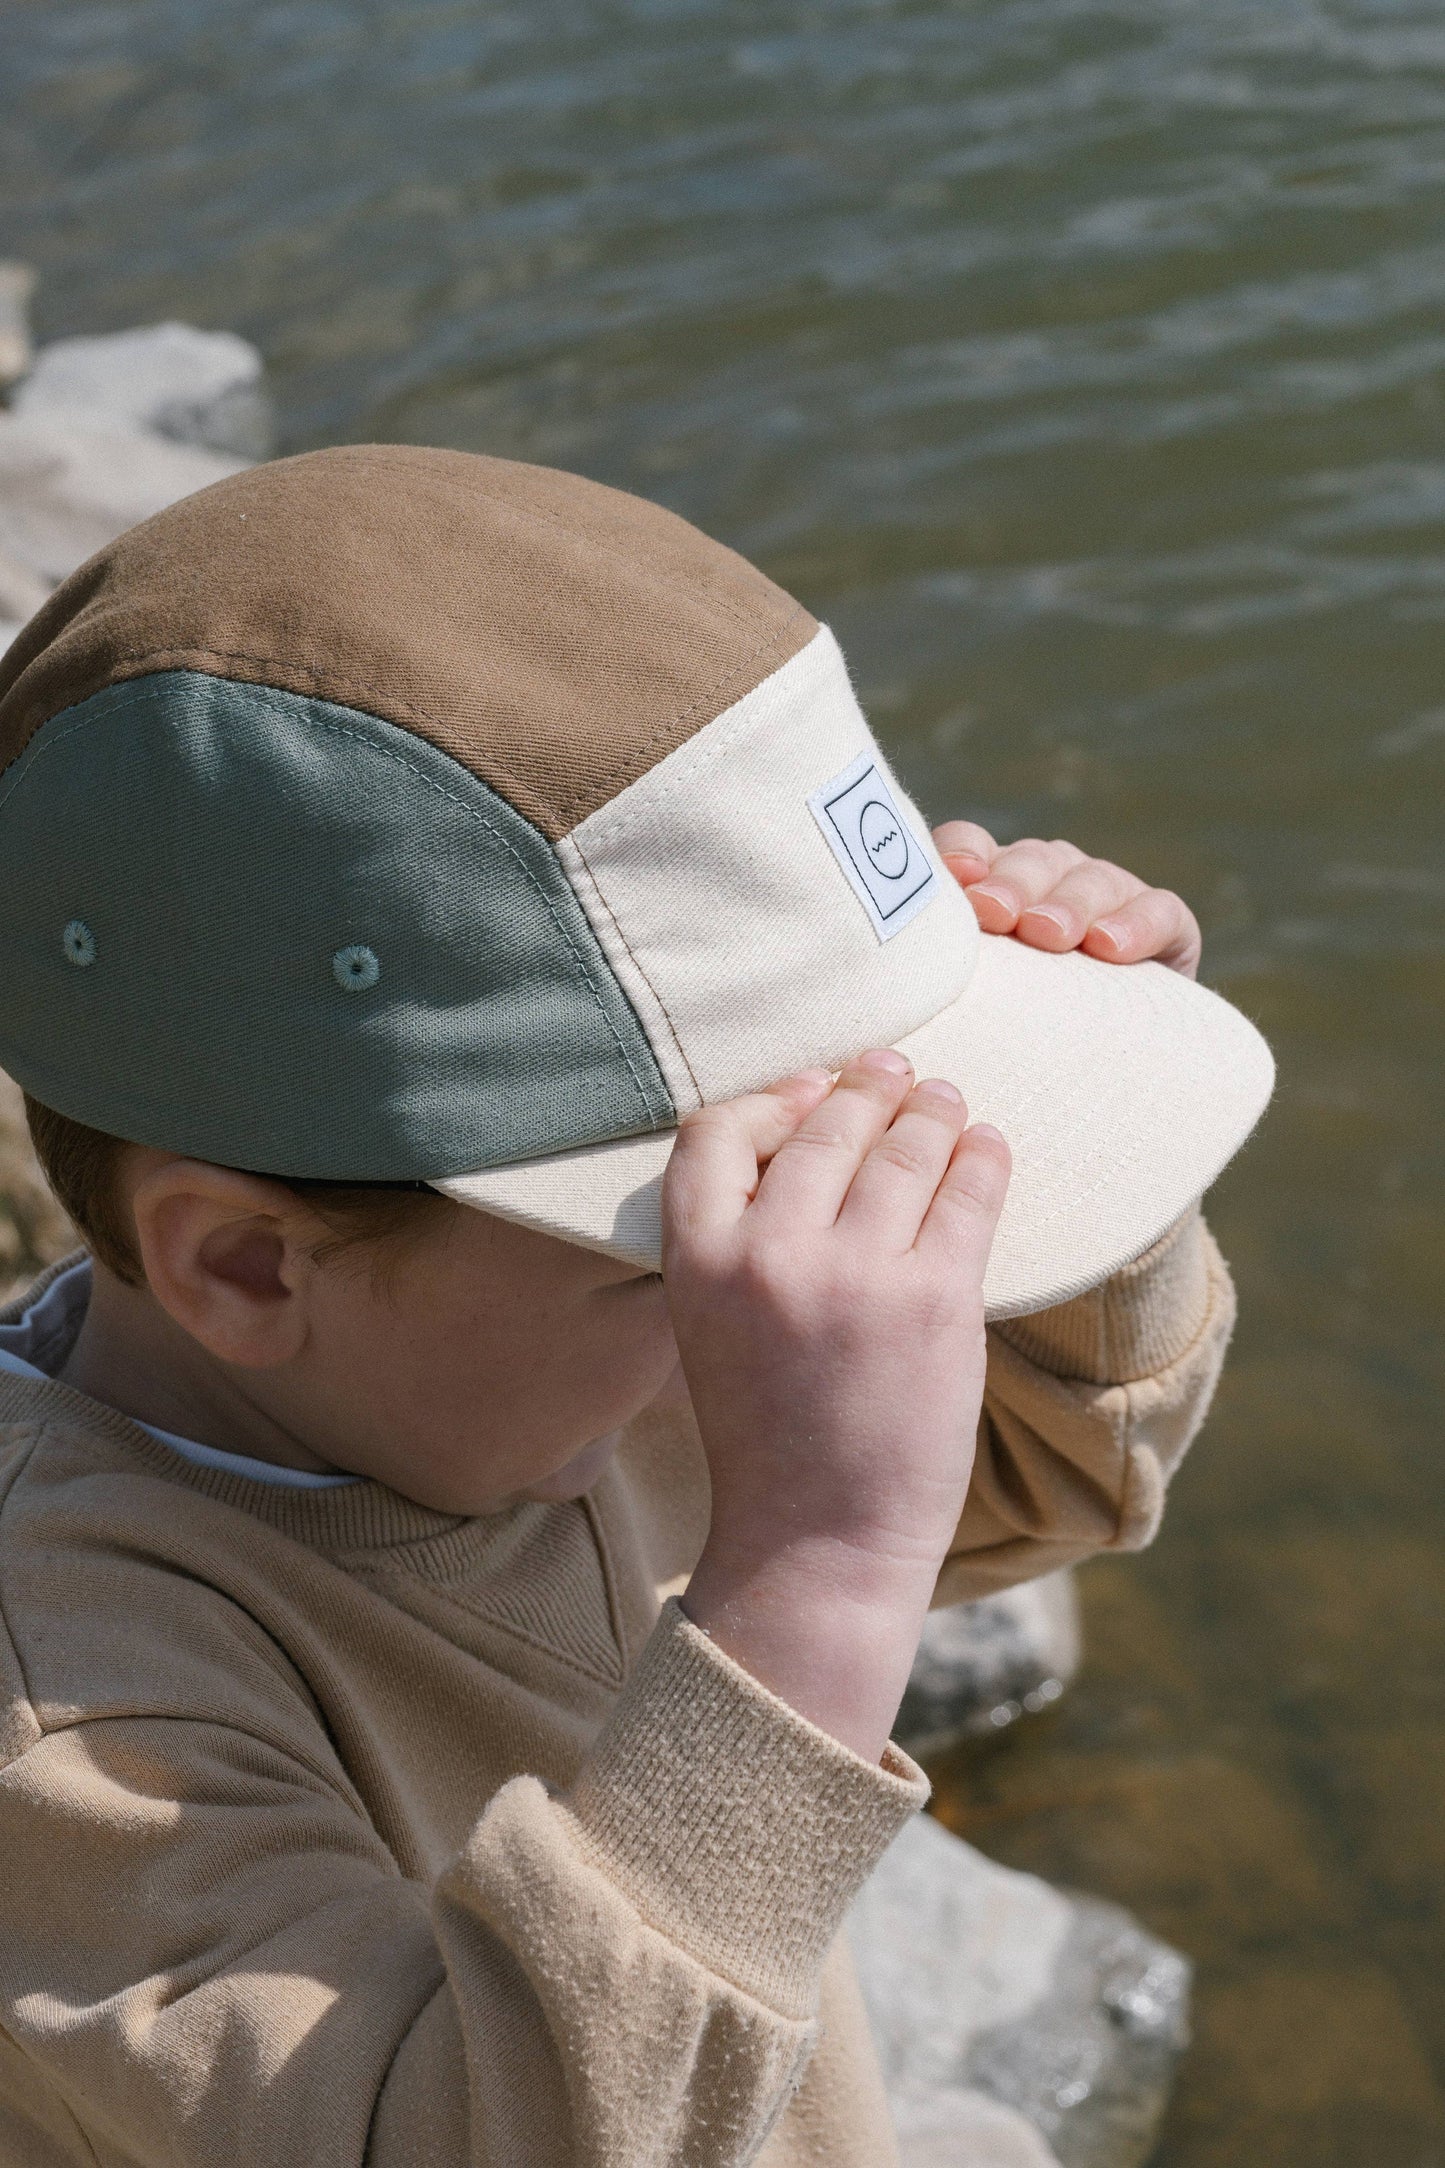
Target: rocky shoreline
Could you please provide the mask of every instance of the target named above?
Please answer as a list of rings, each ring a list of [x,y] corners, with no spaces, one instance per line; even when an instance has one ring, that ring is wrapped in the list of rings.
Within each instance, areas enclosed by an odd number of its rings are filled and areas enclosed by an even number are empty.
[[[101,336],[67,338],[33,349],[26,313],[32,281],[24,266],[0,263],[0,557],[0,645],[3,649],[61,580],[117,534],[174,501],[274,452],[274,420],[258,350],[233,333],[204,331],[174,322]]]

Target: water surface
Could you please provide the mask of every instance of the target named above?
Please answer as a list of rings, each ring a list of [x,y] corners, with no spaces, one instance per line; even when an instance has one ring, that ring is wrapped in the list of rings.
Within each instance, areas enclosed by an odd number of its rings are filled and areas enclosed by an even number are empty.
[[[1445,1536],[1440,1336],[1445,1179],[1439,1120],[1445,944],[1445,14],[1400,0],[899,0],[588,0],[515,6],[190,0],[0,0],[6,108],[0,159],[0,247],[40,265],[39,327],[47,336],[176,316],[249,334],[268,356],[289,447],[384,436],[560,462],[663,499],[752,555],[836,628],[878,729],[932,818],[968,811],[1005,835],[1065,834],[1189,895],[1207,927],[1206,974],[1266,1028],[1282,1063],[1278,1104],[1210,1208],[1240,1286],[1243,1318],[1225,1385],[1151,1554],[1088,1569],[1089,1667],[1054,1715],[938,1770],[940,1812],[999,1856],[1122,1898],[1199,1960],[1198,2038],[1157,2155],[1164,2168],[1439,2168],[1445,2161]]]

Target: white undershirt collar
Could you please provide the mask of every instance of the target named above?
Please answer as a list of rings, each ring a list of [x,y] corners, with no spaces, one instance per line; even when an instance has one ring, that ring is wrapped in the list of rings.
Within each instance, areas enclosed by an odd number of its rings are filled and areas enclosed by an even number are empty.
[[[16,1321],[0,1326],[0,1371],[40,1380],[51,1378],[72,1345],[91,1292],[91,1264],[85,1257],[56,1277]],[[191,1463],[279,1486],[313,1489],[331,1488],[364,1480],[360,1476],[297,1470],[213,1447],[170,1433],[146,1422],[138,1426]]]

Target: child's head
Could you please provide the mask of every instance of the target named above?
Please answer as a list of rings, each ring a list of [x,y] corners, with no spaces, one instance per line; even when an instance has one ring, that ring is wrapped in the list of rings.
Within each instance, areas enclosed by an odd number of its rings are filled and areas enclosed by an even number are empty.
[[[280,1434],[333,1461],[463,1509],[529,1472],[541,1481],[645,1403],[673,1366],[660,1267],[659,1190],[677,1122],[688,1111],[891,1044],[1007,1131],[1015,1170],[984,1293],[992,1316],[1043,1307],[1135,1257],[1201,1192],[1253,1121],[1268,1089],[1268,1053],[1243,1018],[1175,974],[990,943],[868,730],[832,633],[753,566],[661,507],[555,470],[416,447],[352,446],[260,465],[134,527],[69,578],[0,660],[0,1062],[40,1105],[125,1148],[39,1140],[59,1178],[68,1153],[89,1186],[81,1215],[101,1257],[95,1326],[144,1368],[151,1421],[157,1380],[186,1374],[203,1400],[234,1372],[257,1380]]]
[[[165,1377],[166,1405],[196,1410],[192,1425],[269,1450],[273,1434],[306,1445],[286,1461],[370,1475],[443,1512],[478,1513],[513,1495],[575,1496],[597,1479],[616,1430],[656,1397],[677,1362],[659,1275],[458,1204],[432,1189],[278,1181],[111,1139],[29,1100],[26,1105],[38,1157],[95,1257],[90,1333],[100,1335],[111,1377],[123,1342],[125,1371]]]

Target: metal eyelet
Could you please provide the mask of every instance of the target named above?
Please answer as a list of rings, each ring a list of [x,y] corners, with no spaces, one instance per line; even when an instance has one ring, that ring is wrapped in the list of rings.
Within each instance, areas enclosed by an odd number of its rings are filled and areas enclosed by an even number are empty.
[[[364,944],[353,944],[337,950],[332,960],[332,971],[338,985],[347,992],[364,992],[374,986],[379,979],[381,971],[380,961],[372,949]]]
[[[62,945],[64,954],[68,962],[77,967],[87,967],[95,963],[97,950],[94,934],[85,922],[77,918],[67,923],[62,934]]]

